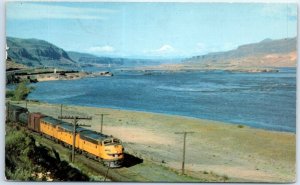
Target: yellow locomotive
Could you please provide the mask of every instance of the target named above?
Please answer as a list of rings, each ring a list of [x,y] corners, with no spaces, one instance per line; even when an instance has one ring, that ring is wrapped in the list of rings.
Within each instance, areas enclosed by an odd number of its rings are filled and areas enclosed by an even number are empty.
[[[76,151],[96,160],[103,162],[106,165],[112,167],[121,167],[124,157],[123,153],[124,149],[120,140],[112,136],[105,135],[91,130],[80,127],[77,127],[76,131],[75,140],[75,149]],[[36,132],[40,133],[46,137],[51,139],[67,147],[72,147],[73,141],[73,131],[74,127],[71,124],[40,113],[31,113],[26,109],[21,109],[16,106],[13,109],[11,105],[8,112],[9,116],[22,123],[32,130]]]

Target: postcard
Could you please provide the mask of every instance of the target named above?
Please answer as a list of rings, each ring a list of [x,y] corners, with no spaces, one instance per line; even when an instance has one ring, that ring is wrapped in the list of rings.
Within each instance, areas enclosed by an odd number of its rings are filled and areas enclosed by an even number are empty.
[[[152,182],[244,182],[291,183],[296,181],[296,75],[297,53],[297,3],[224,3],[192,2],[77,2],[7,1],[6,6],[6,76],[5,173],[6,179],[10,181],[43,181]]]

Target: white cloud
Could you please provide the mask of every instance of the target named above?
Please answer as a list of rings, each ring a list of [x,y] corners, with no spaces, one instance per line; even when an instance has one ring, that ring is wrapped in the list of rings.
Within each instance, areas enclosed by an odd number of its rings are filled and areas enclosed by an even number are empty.
[[[168,44],[165,44],[163,45],[157,49],[152,50],[148,51],[150,50],[147,50],[143,52],[149,54],[154,55],[162,55],[171,54],[175,52],[176,50],[175,48]]]
[[[7,10],[7,18],[10,19],[90,19],[103,20],[107,19],[105,15],[110,14],[116,12],[115,10],[98,8],[94,8],[76,7],[61,6],[56,4],[52,5],[39,3],[32,3],[10,2],[6,4]]]
[[[162,53],[170,53],[175,51],[175,49],[170,45],[166,44],[162,46],[158,49],[154,51],[157,51],[155,52]]]
[[[91,47],[86,51],[93,53],[111,53],[115,51],[115,48],[111,46],[107,45],[103,46],[97,46]]]

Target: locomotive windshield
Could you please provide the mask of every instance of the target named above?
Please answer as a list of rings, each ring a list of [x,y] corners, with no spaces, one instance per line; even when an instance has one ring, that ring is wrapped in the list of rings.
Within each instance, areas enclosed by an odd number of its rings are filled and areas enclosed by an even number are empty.
[[[121,144],[121,141],[118,139],[114,138],[112,139],[108,139],[103,141],[104,145],[110,145],[117,144]]]
[[[111,145],[112,144],[112,140],[108,139],[110,140],[105,140],[103,141],[104,145]]]
[[[117,144],[121,144],[121,141],[118,139],[113,139],[113,143]]]

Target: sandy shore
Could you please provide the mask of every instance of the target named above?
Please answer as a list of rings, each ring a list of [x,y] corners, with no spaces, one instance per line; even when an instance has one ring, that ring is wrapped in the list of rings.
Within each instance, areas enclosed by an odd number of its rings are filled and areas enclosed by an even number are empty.
[[[63,106],[63,115],[70,115],[93,116],[93,121],[81,121],[80,123],[92,125],[91,129],[98,131],[100,130],[101,113],[108,114],[104,118],[103,132],[108,135],[112,135],[121,139],[124,143],[126,150],[134,154],[158,163],[165,161],[164,165],[168,167],[179,171],[181,167],[182,154],[183,136],[175,134],[175,132],[186,131],[191,131],[196,132],[187,136],[186,164],[187,175],[196,177],[203,176],[204,171],[227,176],[235,181],[250,182],[295,182],[296,150],[296,137],[294,133],[268,131],[249,127],[206,120],[184,117],[150,113],[120,110],[102,108],[98,108],[75,106]],[[60,113],[60,105],[29,102],[28,107],[30,111],[36,111],[57,117]]]

